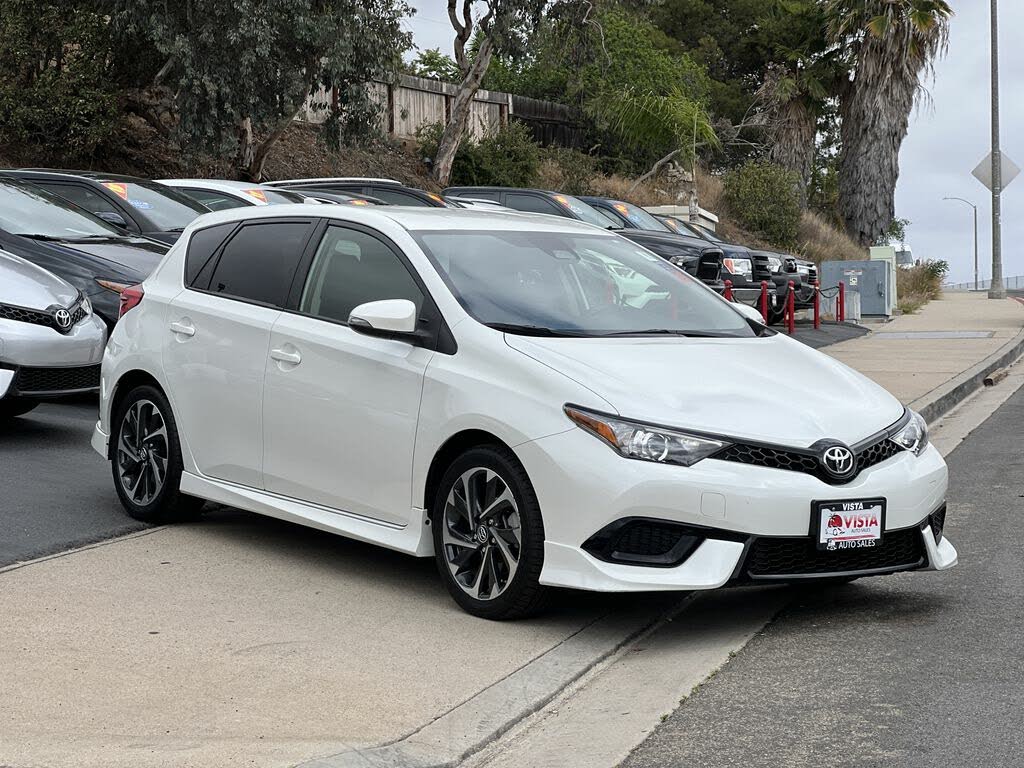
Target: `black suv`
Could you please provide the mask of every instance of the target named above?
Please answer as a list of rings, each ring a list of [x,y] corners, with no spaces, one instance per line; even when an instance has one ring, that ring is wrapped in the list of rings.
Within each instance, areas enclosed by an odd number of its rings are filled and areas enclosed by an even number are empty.
[[[30,182],[71,202],[100,218],[133,235],[141,235],[172,245],[191,221],[210,210],[186,195],[155,181],[129,176],[88,171],[51,170],[47,169],[20,169],[0,172],[4,175]]]
[[[440,195],[413,187],[407,186],[396,180],[377,178],[351,177],[295,179],[265,182],[266,186],[280,187],[310,194],[322,192],[366,195],[391,205],[429,207],[450,207]]]
[[[712,287],[722,291],[723,285],[720,278],[722,253],[717,247],[711,247],[699,238],[681,237],[664,228],[659,232],[650,232],[624,227],[620,220],[590,205],[587,198],[580,198],[553,191],[525,188],[479,187],[452,187],[443,191],[446,195],[492,201],[521,212],[548,214],[574,219],[603,228],[616,230],[623,236],[645,247],[674,264],[681,267]]]

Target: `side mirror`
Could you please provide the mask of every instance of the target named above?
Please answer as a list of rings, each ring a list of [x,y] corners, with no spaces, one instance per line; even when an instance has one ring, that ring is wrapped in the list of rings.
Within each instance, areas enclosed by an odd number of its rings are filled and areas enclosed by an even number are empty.
[[[350,313],[348,324],[352,330],[365,335],[411,341],[417,336],[417,311],[414,303],[406,299],[390,299],[368,302],[357,306]]]
[[[94,214],[101,219],[122,229],[128,229],[127,221],[118,213],[110,211],[99,211]]]
[[[765,324],[764,318],[759,310],[752,306],[743,303],[735,302],[731,305],[749,320],[751,320],[763,325]]]

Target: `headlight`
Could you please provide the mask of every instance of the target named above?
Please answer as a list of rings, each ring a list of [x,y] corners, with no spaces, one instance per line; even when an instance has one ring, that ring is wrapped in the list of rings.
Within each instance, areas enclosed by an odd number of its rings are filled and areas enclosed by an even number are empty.
[[[768,260],[771,273],[778,273],[782,271],[783,263],[781,258],[772,256],[768,256]]]
[[[92,306],[90,301],[87,297],[83,297],[80,306],[86,316],[92,315]]]
[[[919,456],[928,444],[928,427],[924,419],[916,412],[910,411],[911,417],[908,423],[896,434],[892,436],[891,440],[901,447]]]
[[[624,457],[633,459],[686,466],[690,466],[726,447],[729,443],[658,426],[649,425],[587,411],[567,404],[563,410],[573,422],[606,443]]]
[[[750,259],[745,259],[731,258],[727,257],[722,260],[723,266],[732,274],[741,274],[750,275],[752,272],[752,263]]]

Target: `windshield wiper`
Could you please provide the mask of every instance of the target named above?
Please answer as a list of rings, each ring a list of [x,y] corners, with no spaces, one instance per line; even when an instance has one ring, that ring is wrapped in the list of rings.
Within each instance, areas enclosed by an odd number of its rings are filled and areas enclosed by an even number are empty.
[[[524,324],[500,323],[486,323],[487,327],[503,332],[521,335],[551,337],[576,337],[589,336],[592,335],[568,330],[558,330],[540,326]]]
[[[732,337],[732,334],[727,334],[694,330],[665,329],[665,327],[641,330],[612,332],[599,334],[604,337],[623,337],[657,335],[667,335],[697,338],[723,338]]]
[[[15,233],[17,236],[29,239],[52,242],[57,242],[65,240],[65,238],[51,235],[36,233]]]

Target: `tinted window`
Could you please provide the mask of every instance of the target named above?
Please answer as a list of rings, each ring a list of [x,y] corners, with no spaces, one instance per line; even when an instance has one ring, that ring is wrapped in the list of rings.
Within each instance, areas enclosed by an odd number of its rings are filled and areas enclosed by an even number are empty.
[[[371,187],[369,193],[371,196],[376,197],[390,204],[408,206],[433,207],[415,195],[404,191],[386,187]]]
[[[179,190],[193,199],[207,207],[212,211],[224,210],[252,205],[256,202],[249,203],[229,195],[219,192],[209,190],[192,188],[179,188]]]
[[[419,311],[423,301],[423,294],[406,267],[392,250],[380,240],[360,231],[333,226],[327,230],[314,258],[300,303],[300,311],[313,315],[347,323],[351,310],[364,302],[388,299],[407,299],[413,301]]]
[[[115,205],[100,194],[83,185],[75,184],[58,184],[47,182],[37,182],[42,186],[87,210],[93,213],[103,212],[108,213],[115,213],[125,219],[124,215]]]
[[[190,238],[186,257],[185,272],[185,285],[193,286],[197,277],[210,262],[217,249],[234,228],[236,223],[227,223],[199,230],[193,233]],[[206,276],[208,280],[210,270],[207,270]]]
[[[478,190],[480,191],[470,190],[460,191],[456,190],[451,192],[452,196],[469,199],[480,199],[498,202],[499,196],[496,191]]]
[[[518,211],[539,213],[557,215],[565,215],[556,206],[540,196],[520,193],[507,193],[505,205]]]
[[[271,222],[256,224],[248,224],[235,234],[224,248],[215,268],[208,288],[213,292],[277,306],[284,306],[297,264],[300,258],[311,226],[310,222]]]

